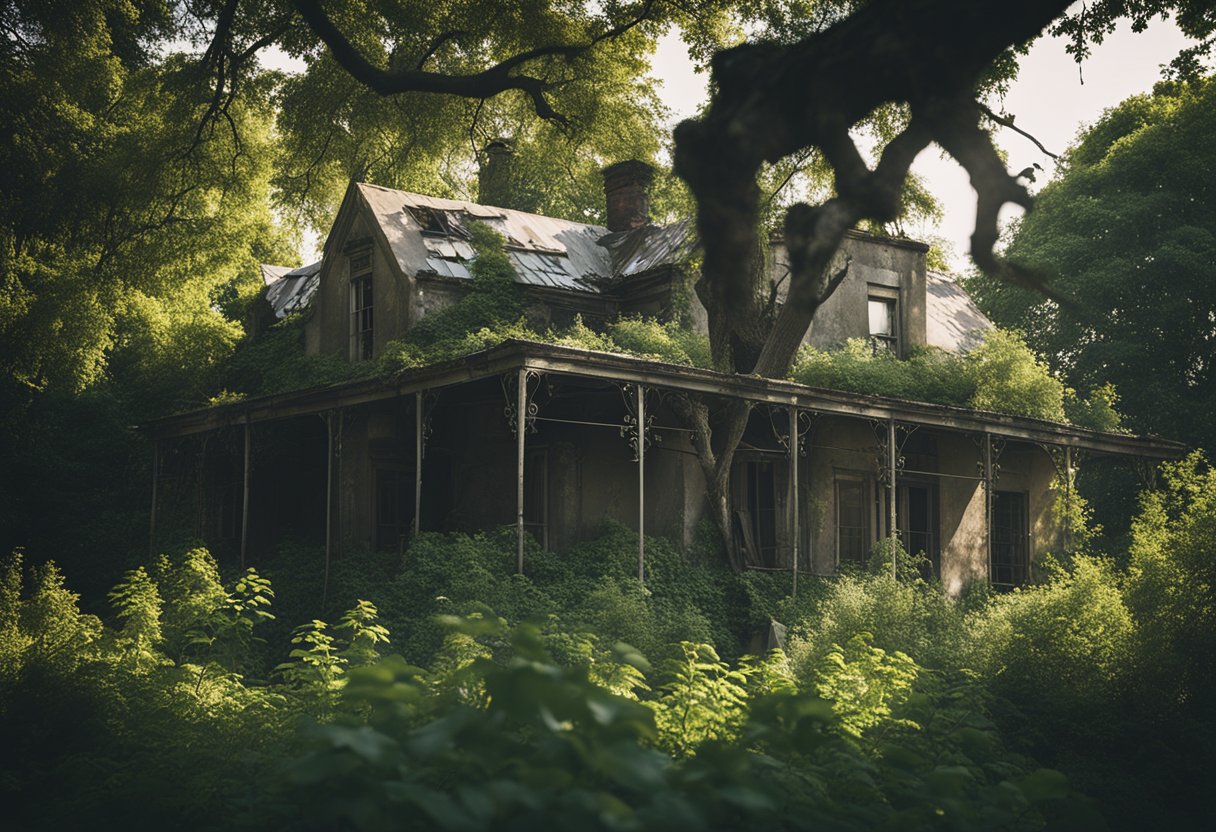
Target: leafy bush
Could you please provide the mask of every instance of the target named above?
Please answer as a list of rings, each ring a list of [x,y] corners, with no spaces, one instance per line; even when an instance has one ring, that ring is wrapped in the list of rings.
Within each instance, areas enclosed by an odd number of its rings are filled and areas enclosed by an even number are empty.
[[[966,357],[968,372],[976,387],[970,405],[977,409],[1009,413],[1060,422],[1066,421],[1064,406],[1064,386],[1016,333],[994,328],[987,333],[982,344]]]
[[[790,378],[803,384],[839,390],[980,409],[1066,422],[1065,403],[1069,392],[1016,333],[995,328],[987,333],[982,344],[964,357],[933,348],[915,349],[902,361],[886,350],[875,351],[865,339],[850,339],[842,350],[824,351],[808,346],[802,347],[791,368]],[[1071,404],[1069,413],[1086,426],[1102,430],[1118,429],[1117,398],[1108,384],[1094,390],[1086,400],[1068,399]]]
[[[957,668],[959,651],[966,637],[962,613],[938,585],[919,581],[897,581],[886,571],[878,574],[847,573],[833,581],[805,618],[792,624],[788,646],[790,658],[796,677],[804,682],[814,676],[828,654],[864,634],[878,648],[890,653],[904,652],[931,668]]]
[[[914,349],[904,361],[885,350],[875,351],[866,339],[850,339],[841,350],[825,351],[806,345],[801,348],[791,368],[791,379],[804,384],[838,390],[967,407],[974,396],[975,386],[964,361],[959,357],[935,348]]]

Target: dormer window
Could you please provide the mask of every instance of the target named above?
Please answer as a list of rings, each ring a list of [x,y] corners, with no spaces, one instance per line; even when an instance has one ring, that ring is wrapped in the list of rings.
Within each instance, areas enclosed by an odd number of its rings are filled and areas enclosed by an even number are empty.
[[[869,335],[874,352],[887,351],[895,355],[899,355],[899,325],[898,290],[871,286],[868,299],[868,313]]]
[[[372,359],[373,350],[373,284],[372,261],[370,250],[350,256],[349,261],[351,278],[350,285],[350,360],[355,361]]]

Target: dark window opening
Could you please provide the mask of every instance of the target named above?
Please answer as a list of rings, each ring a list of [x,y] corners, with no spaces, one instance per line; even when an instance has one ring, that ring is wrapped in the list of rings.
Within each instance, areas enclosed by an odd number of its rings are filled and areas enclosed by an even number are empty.
[[[368,273],[353,278],[351,282],[351,360],[366,360],[372,358],[373,348],[373,304],[372,275]]]
[[[897,485],[897,524],[900,532],[902,545],[910,554],[924,557],[929,562],[922,565],[922,575],[927,579],[940,573],[940,551],[937,486],[930,484],[909,483]]]
[[[760,459],[748,459],[740,462],[735,471],[737,486],[735,490],[735,501],[734,533],[748,566],[775,567],[778,561],[777,516],[777,487],[775,465],[772,460]]]
[[[242,525],[244,502],[244,484],[243,479],[232,479],[224,482],[221,495],[219,532],[221,539],[225,541],[234,541],[239,539]]]
[[[413,530],[415,471],[403,469],[377,469],[376,474],[376,502],[375,506],[376,526],[376,546],[379,551],[400,549]]]
[[[548,457],[546,449],[535,449],[528,452],[525,458],[524,493],[524,529],[533,535],[543,548],[548,549]]]
[[[837,552],[838,562],[864,564],[867,558],[869,546],[869,516],[865,482],[861,480],[837,480],[836,486]]]
[[[1027,495],[1021,492],[997,491],[994,495],[992,511],[991,545],[992,557],[992,579],[995,584],[1016,586],[1024,584],[1028,578],[1029,552],[1028,540],[1029,536]]]

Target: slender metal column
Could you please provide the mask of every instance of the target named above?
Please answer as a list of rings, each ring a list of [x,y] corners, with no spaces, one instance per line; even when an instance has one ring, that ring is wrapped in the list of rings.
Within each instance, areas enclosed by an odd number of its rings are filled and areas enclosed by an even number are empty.
[[[1065,514],[1064,533],[1065,537],[1064,546],[1066,554],[1072,554],[1073,548],[1072,515],[1071,516],[1072,500],[1073,466],[1071,446],[1065,446],[1064,452],[1065,462]]]
[[[645,551],[645,537],[644,533],[645,505],[644,473],[645,455],[645,412],[644,387],[639,383],[636,388],[637,434],[638,490],[638,581],[644,583]]]
[[[888,474],[889,482],[888,505],[888,528],[892,560],[892,578],[898,578],[896,551],[898,539],[897,516],[896,468],[897,464],[896,429],[894,418],[888,421]]]
[[[345,407],[338,410],[338,427],[336,441],[336,455],[337,459],[336,476],[339,484],[338,489],[336,515],[336,535],[340,544],[343,539],[344,527],[344,517],[342,495],[343,466],[342,468]],[[341,557],[341,546],[337,545],[335,549],[335,554]]]
[[[149,535],[149,557],[155,556],[158,492],[158,483],[160,463],[160,446],[159,439],[153,439],[153,454],[150,522]]]
[[[328,582],[332,553],[332,509],[333,497],[332,493],[333,477],[334,443],[332,411],[325,414],[325,423],[327,432],[326,499],[325,526],[325,553],[322,604],[322,612],[325,608],[327,603]]]
[[[985,499],[985,537],[990,573],[990,580],[993,580],[993,550],[992,533],[994,494],[993,495],[994,481],[993,473],[992,438],[990,433],[984,433],[984,477]]]
[[[524,574],[524,514],[525,492],[524,480],[525,472],[525,449],[527,381],[526,370],[522,368],[518,371],[517,382],[516,420],[517,456],[517,514],[516,518],[517,534],[517,574]]]
[[[798,412],[796,406],[791,406],[789,410],[790,428],[789,453],[790,465],[790,499],[792,510],[792,547],[793,553],[791,597],[796,598],[798,580],[800,539],[798,462],[799,440]]]
[[[415,409],[416,413],[415,426],[415,477],[414,514],[412,528],[412,533],[415,538],[420,532],[420,515],[422,482],[423,448],[423,391],[417,391],[415,398]]]
[[[251,478],[251,426],[247,416],[244,428],[244,467],[241,534],[240,549],[240,564],[243,571],[246,567],[248,528],[250,496]]]

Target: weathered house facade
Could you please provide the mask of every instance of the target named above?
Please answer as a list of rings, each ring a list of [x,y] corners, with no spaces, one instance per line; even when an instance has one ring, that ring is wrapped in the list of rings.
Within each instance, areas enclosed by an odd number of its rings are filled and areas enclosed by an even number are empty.
[[[525,534],[557,552],[594,533],[605,517],[688,544],[705,515],[706,488],[688,432],[669,404],[679,396],[738,397],[754,404],[733,472],[736,539],[749,567],[831,575],[845,563],[865,560],[877,541],[897,537],[908,550],[923,553],[951,593],[978,579],[1011,586],[1026,581],[1036,556],[1069,546],[1057,521],[1059,501],[1071,499],[1072,473],[1079,453],[1157,459],[1181,454],[1176,444],[991,413],[817,389],[782,380],[728,375],[631,357],[513,340],[492,349],[403,375],[267,397],[170,417],[148,426],[158,445],[160,520],[191,528],[211,543],[246,553],[292,538],[323,543],[332,554],[403,546],[417,530],[469,530],[515,524],[522,569]],[[630,161],[604,171],[609,225],[601,227],[469,202],[438,199],[361,183],[350,186],[318,263],[295,271],[266,266],[267,297],[278,316],[305,309],[304,350],[370,361],[424,317],[458,299],[471,285],[469,224],[481,221],[498,231],[534,314],[559,327],[578,315],[593,326],[625,314],[677,318],[704,327],[687,263],[696,246],[688,221],[660,228],[645,220],[649,167]],[[958,351],[976,344],[989,324],[956,285],[927,271],[922,243],[851,233],[841,253],[852,258],[847,279],[817,314],[808,340],[826,348],[860,336],[899,355],[922,344]],[[780,294],[784,251],[776,244],[768,268]],[[639,572],[644,575],[644,548],[639,535]]]

